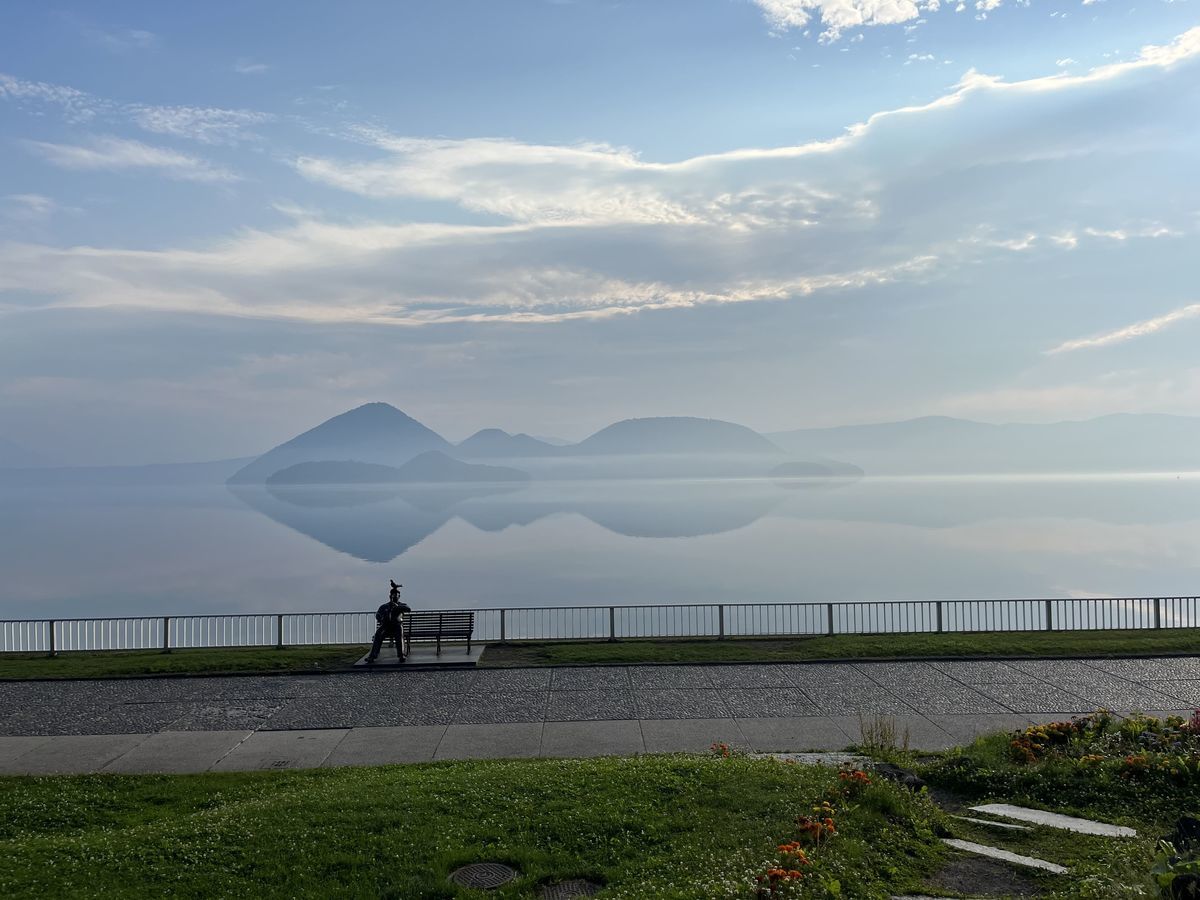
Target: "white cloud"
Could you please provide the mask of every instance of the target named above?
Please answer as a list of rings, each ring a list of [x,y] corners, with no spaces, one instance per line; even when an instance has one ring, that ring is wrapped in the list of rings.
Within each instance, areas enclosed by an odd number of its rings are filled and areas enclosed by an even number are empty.
[[[821,36],[825,40],[836,40],[843,30],[857,27],[899,24],[919,17],[923,9],[913,0],[752,0],[762,11],[770,27],[777,31],[804,28],[815,13],[826,28]]]
[[[19,79],[0,72],[0,99],[23,104],[53,105],[61,108],[66,119],[74,123],[88,122],[112,106],[85,92],[69,87],[42,82]]]
[[[124,122],[129,121],[150,132],[186,138],[212,144],[229,143],[254,138],[253,126],[275,121],[275,115],[252,110],[117,103],[68,86],[25,80],[0,72],[0,99],[27,106],[48,106],[60,108],[65,119],[73,124],[88,123],[98,119]]]
[[[234,71],[240,74],[246,74],[251,75],[264,73],[270,69],[269,65],[248,59],[239,59],[233,66]]]
[[[159,42],[158,36],[149,31],[141,29],[128,29],[108,30],[92,27],[84,27],[80,30],[89,41],[112,52],[123,53],[132,50],[145,50],[152,49],[158,46]]]
[[[1077,64],[1077,62],[1075,59],[1068,57],[1057,59],[1055,64],[1059,67],[1065,67]]]
[[[234,316],[411,326],[452,322],[540,323],[619,316],[641,311],[840,295],[904,282],[924,286],[954,274],[970,284],[973,266],[1011,253],[1039,261],[1085,244],[1168,230],[1185,215],[1131,218],[1098,202],[1094,186],[1103,179],[1108,195],[1162,196],[1160,185],[1146,183],[1149,168],[1113,164],[1155,136],[1148,128],[1172,110],[1184,117],[1188,97],[1171,71],[1200,52],[1200,28],[1166,46],[1145,48],[1137,58],[1075,75],[1059,74],[1012,83],[971,71],[946,95],[921,105],[883,111],[829,139],[776,148],[747,148],[668,162],[647,161],[630,149],[599,143],[554,146],[501,138],[425,139],[359,128],[356,160],[304,157],[292,163],[309,180],[380,200],[379,217],[406,215],[404,200],[419,199],[422,218],[434,218],[438,202],[450,207],[446,222],[336,221],[293,207],[285,227],[243,231],[206,244],[149,251],[104,247],[0,246],[0,289],[9,308],[118,307]],[[113,158],[132,156],[167,172],[200,162],[168,150],[119,143],[105,147],[39,146],[65,165],[118,167]]]
[[[230,143],[251,137],[250,127],[273,120],[273,115],[247,110],[197,107],[132,105],[125,108],[128,113],[139,126],[150,132],[191,139],[210,144]]]
[[[3,199],[5,201],[4,216],[9,219],[21,221],[41,221],[49,218],[58,208],[58,203],[51,198],[44,195],[32,193],[6,195]]]
[[[1200,303],[1195,303],[1173,310],[1163,315],[1141,321],[1098,335],[1066,341],[1047,351],[1047,355],[1052,355],[1084,349],[1090,349],[1122,343],[1142,337],[1154,334],[1184,321],[1200,317]]]
[[[232,172],[212,165],[204,160],[165,148],[152,146],[141,142],[113,137],[96,137],[87,145],[59,144],[26,140],[24,144],[51,164],[61,168],[76,170],[105,170],[114,171],[148,169],[158,171],[172,179],[206,182],[230,182],[238,179]]]

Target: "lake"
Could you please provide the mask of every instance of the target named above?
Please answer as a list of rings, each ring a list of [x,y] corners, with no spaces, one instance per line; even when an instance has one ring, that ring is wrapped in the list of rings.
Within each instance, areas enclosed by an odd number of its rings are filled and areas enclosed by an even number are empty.
[[[1200,588],[1200,474],[1096,477],[875,478],[840,484],[783,485],[764,480],[584,482],[472,487],[228,488],[224,486],[5,488],[0,494],[0,619],[370,608],[385,600],[389,577],[405,584],[406,601],[419,608],[714,602],[776,602],[1028,597],[1194,595]]]

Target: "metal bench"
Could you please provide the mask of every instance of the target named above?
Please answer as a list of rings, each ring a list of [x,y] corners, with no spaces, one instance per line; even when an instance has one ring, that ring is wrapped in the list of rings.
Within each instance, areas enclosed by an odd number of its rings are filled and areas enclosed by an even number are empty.
[[[474,616],[474,611],[410,611],[404,615],[404,633],[406,656],[412,641],[436,642],[439,657],[442,639],[465,639],[467,643],[466,652],[470,655]]]

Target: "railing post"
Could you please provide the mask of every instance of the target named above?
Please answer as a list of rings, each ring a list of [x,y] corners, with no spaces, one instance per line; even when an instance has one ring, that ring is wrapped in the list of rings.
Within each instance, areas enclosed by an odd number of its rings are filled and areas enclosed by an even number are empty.
[[[170,616],[163,616],[163,631],[162,652],[166,653],[170,652],[170,633],[169,629],[170,621]]]
[[[49,656],[53,657],[57,656],[56,637],[56,624],[55,620],[49,620]]]
[[[614,643],[616,640],[615,607],[609,606],[609,622],[610,628],[609,641]]]
[[[718,611],[719,639],[725,639],[725,608],[723,604],[718,606]]]
[[[943,633],[943,604],[941,600],[937,600],[936,603],[936,633]]]
[[[831,636],[835,634],[834,627],[834,618],[833,603],[826,603],[827,611],[827,634]]]
[[[284,647],[284,615],[281,613],[277,615],[277,635],[276,648],[282,650]]]
[[[1054,629],[1053,628],[1052,602],[1049,598],[1044,601],[1045,613],[1045,630],[1049,631]]]
[[[500,626],[499,633],[501,643],[505,642],[506,638],[506,610],[502,607],[500,610]]]
[[[1162,598],[1154,598],[1154,628],[1157,630],[1162,628],[1161,610]]]

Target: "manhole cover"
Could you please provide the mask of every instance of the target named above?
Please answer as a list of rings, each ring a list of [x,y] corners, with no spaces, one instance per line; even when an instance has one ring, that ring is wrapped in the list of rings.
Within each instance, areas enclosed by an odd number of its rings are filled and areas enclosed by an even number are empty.
[[[457,869],[448,876],[451,881],[463,887],[488,890],[497,888],[517,878],[519,874],[516,870],[504,864],[486,862],[466,865]]]
[[[574,879],[547,885],[541,889],[540,896],[543,900],[574,900],[574,898],[589,897],[598,893],[601,889],[601,885],[582,879]]]

